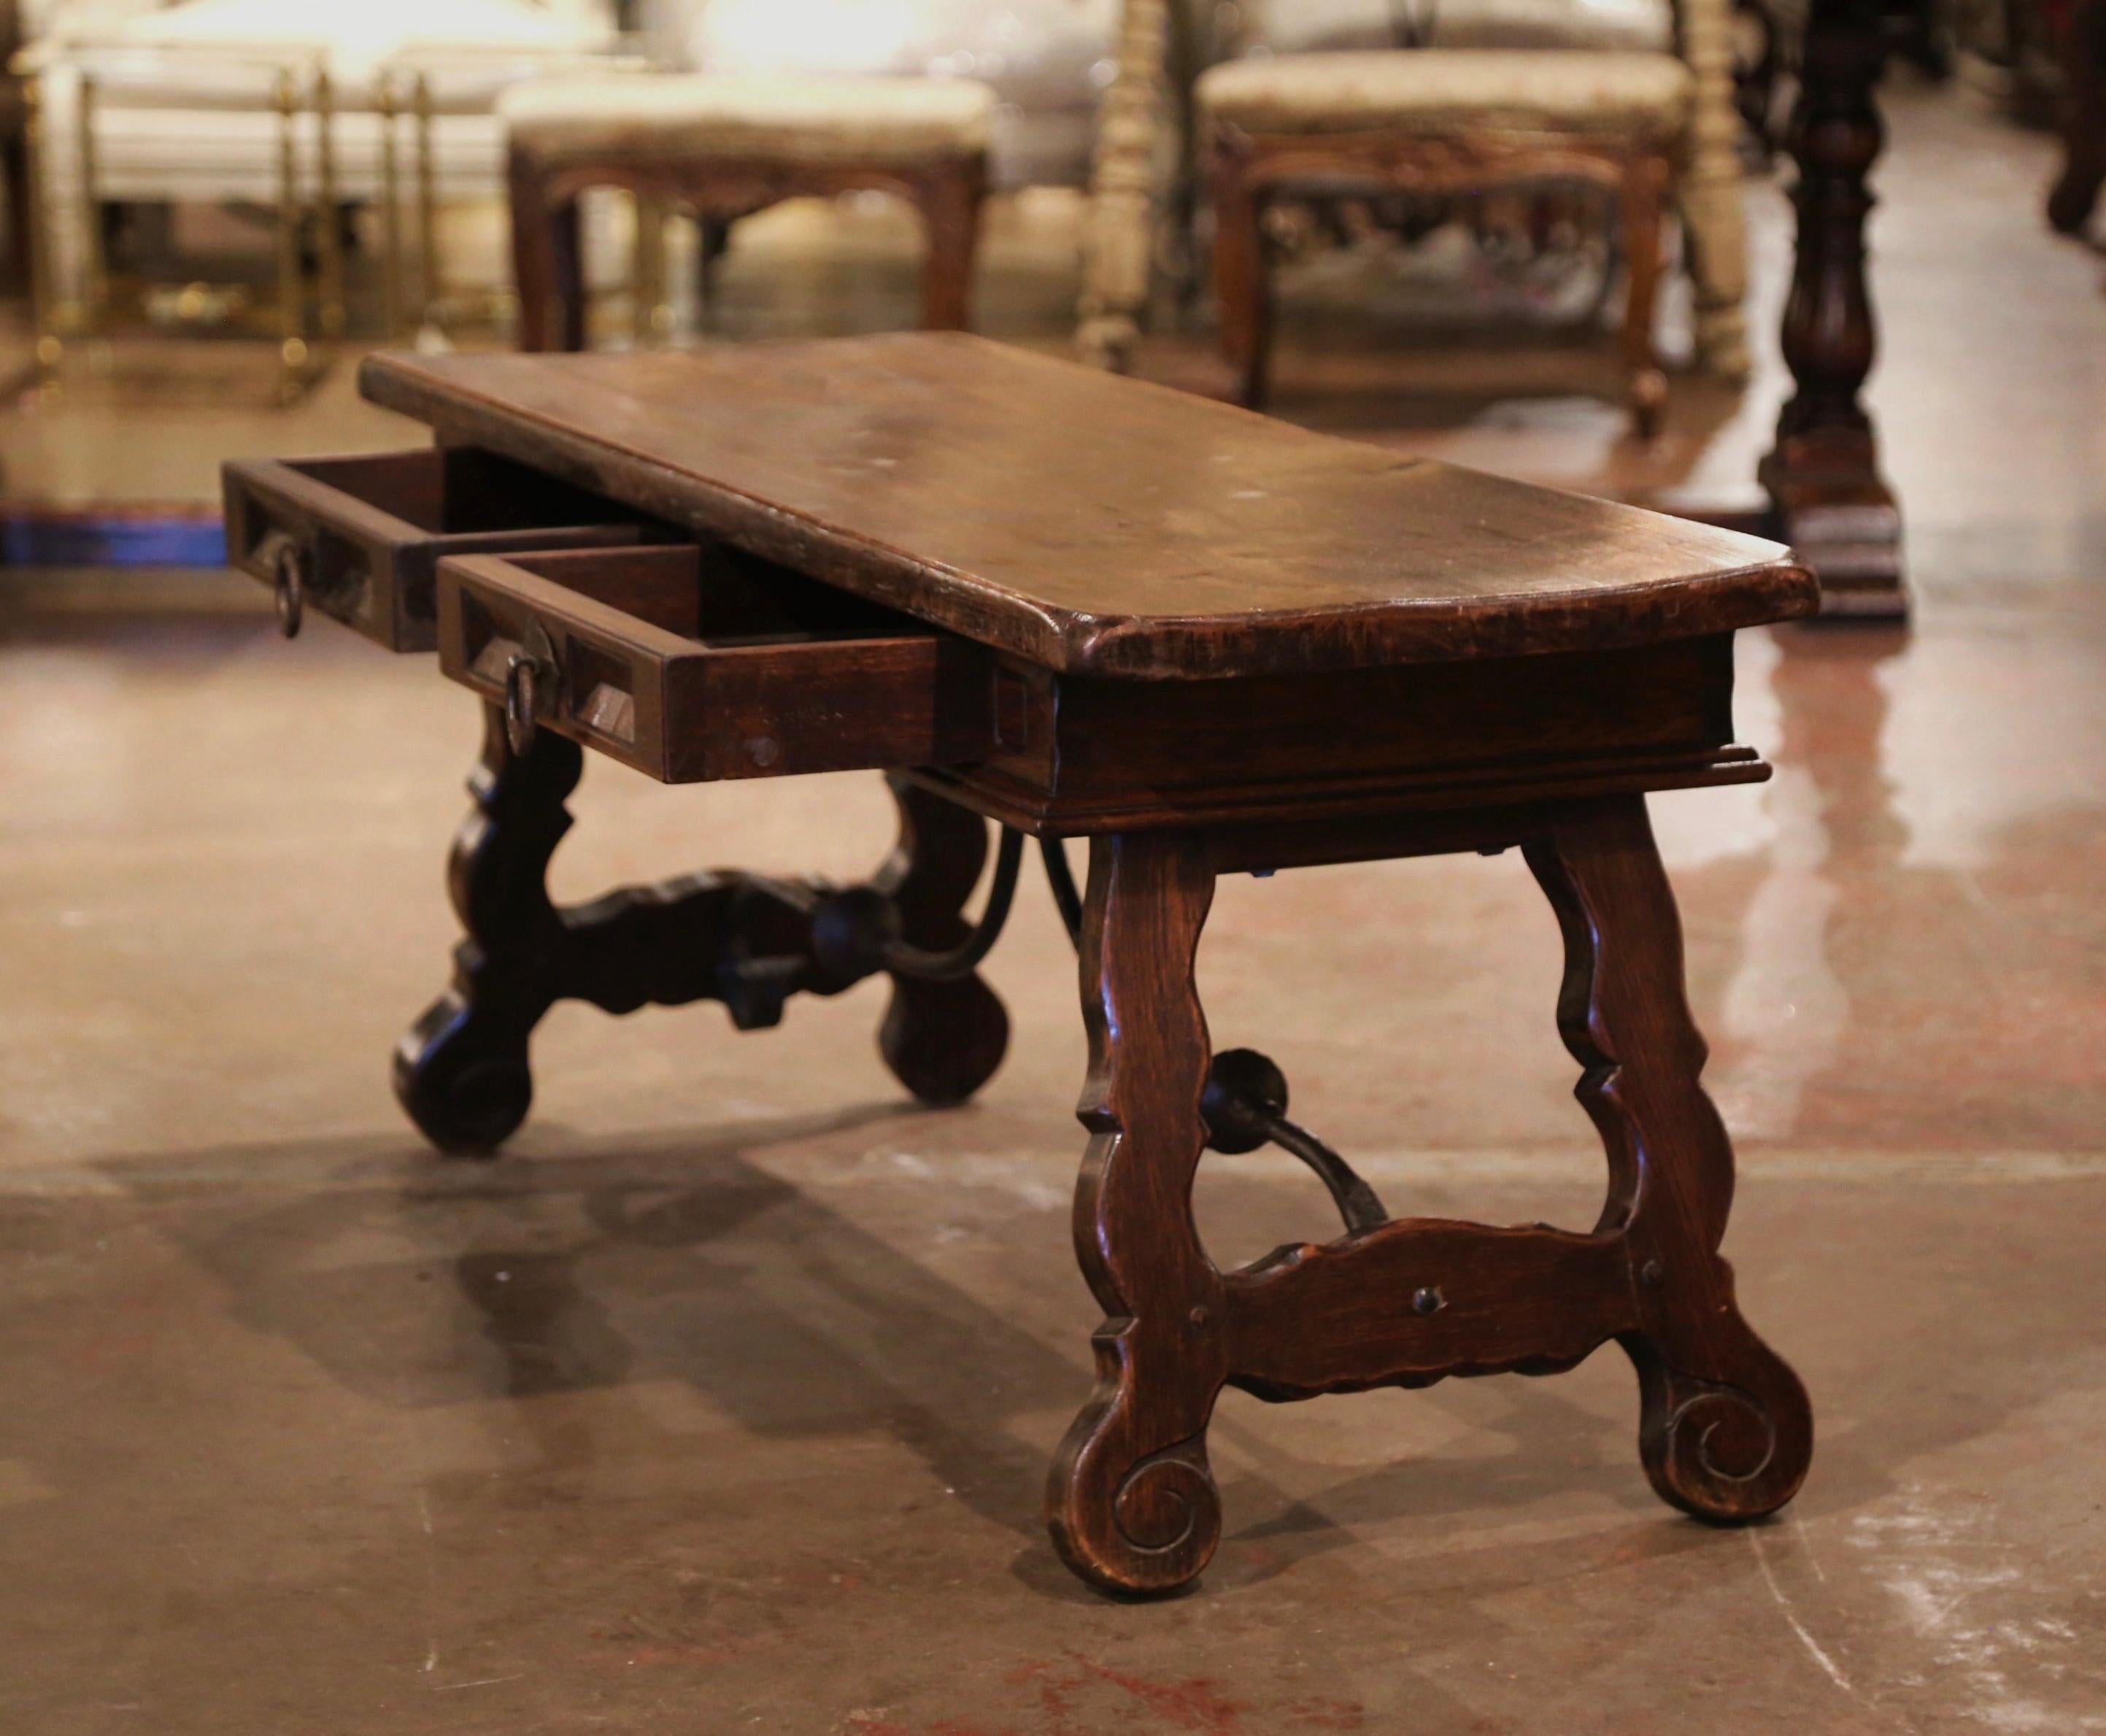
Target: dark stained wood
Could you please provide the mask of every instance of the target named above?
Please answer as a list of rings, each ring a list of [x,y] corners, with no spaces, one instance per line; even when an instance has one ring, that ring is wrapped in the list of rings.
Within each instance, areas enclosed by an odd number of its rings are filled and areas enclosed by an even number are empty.
[[[1423,1219],[1396,1219],[1369,1233],[1330,1244],[1290,1245],[1226,1279],[1231,1383],[1266,1399],[1285,1400],[1390,1385],[1422,1386],[1450,1377],[1508,1372],[1549,1374],[1572,1367],[1611,1338],[1635,1326],[1627,1254],[1618,1237]]]
[[[441,563],[438,636],[441,670],[490,700],[503,700],[513,665],[524,659],[536,666],[535,720],[665,782],[675,783],[908,765],[945,765],[983,758],[992,742],[991,685],[985,653],[970,643],[904,622],[887,627],[695,636],[665,628],[588,594],[595,572],[632,596],[656,572],[679,608],[698,608],[696,582],[680,557],[638,560],[551,561],[470,557]]]
[[[1225,677],[1614,647],[1711,633],[1813,611],[1815,586],[1775,545],[1611,503],[1544,490],[1310,433],[1166,389],[956,334],[906,334],[677,355],[373,357],[361,370],[368,397],[535,467],[1056,671],[1142,679]]]
[[[955,980],[939,981],[894,976],[891,999],[879,1034],[880,1051],[894,1073],[921,1101],[939,1106],[963,1102],[993,1074],[1006,1050],[1009,1026],[1004,1006],[977,974]],[[934,953],[955,947],[967,938],[968,926],[961,914],[979,878],[987,855],[987,828],[975,815],[897,777],[889,781],[899,814],[900,835],[895,850],[871,882],[898,910],[903,938],[910,944]]]
[[[1275,276],[1267,249],[1265,222],[1270,191],[1262,182],[1255,152],[1246,140],[1225,132],[1215,139],[1211,157],[1215,225],[1213,280],[1223,354],[1230,368],[1236,400],[1248,409],[1261,409],[1270,401],[1276,312]]]
[[[578,907],[558,907],[546,889],[548,864],[572,822],[564,804],[580,778],[581,750],[555,731],[540,730],[523,753],[511,747],[502,710],[486,707],[484,753],[469,787],[475,803],[452,848],[447,883],[464,931],[452,984],[403,1036],[395,1056],[395,1089],[410,1119],[442,1151],[469,1155],[492,1152],[522,1124],[533,1097],[528,1046],[535,1026],[558,999],[582,999],[613,1014],[712,998],[723,1003],[741,1030],[775,1025],[793,994],[839,994],[872,972],[821,944],[814,927],[836,888],[726,870],[616,890]],[[1008,1025],[1002,1004],[975,973],[943,985],[895,980],[893,1005],[879,1037],[881,1053],[909,1091],[931,1104],[961,1102],[993,1074],[1005,1051]],[[871,884],[883,901],[897,905],[904,933],[920,944],[953,941],[986,848],[983,823],[916,792],[905,792],[898,846]]]
[[[581,213],[576,198],[558,202],[534,159],[516,150],[508,153],[508,193],[514,285],[518,300],[517,341],[522,352],[580,351],[585,347],[586,295],[583,270]]]
[[[1019,666],[998,673],[997,744],[982,764],[938,780],[957,797],[1026,831],[1064,834],[1359,812],[1549,792],[1741,781],[1768,774],[1748,750],[1732,746],[1731,636],[1719,635],[1615,650],[1194,683],[1131,682],[1059,675]]]
[[[490,700],[501,699],[514,662],[535,662],[537,720],[670,783],[873,766],[915,769],[926,786],[1024,831],[1058,835],[1359,813],[1753,780],[1768,773],[1732,736],[1730,635],[1606,651],[1185,684],[1064,676],[989,656],[977,646],[779,569],[741,567],[719,549],[661,547],[447,561],[441,568],[441,667]]]
[[[1615,1339],[1638,1370],[1641,1461],[1663,1498],[1700,1518],[1740,1522],[1775,1510],[1799,1488],[1813,1449],[1806,1393],[1739,1315],[1721,1247],[1733,1190],[1731,1149],[1699,1079],[1706,1054],[1685,1001],[1678,922],[1641,792],[1766,776],[1761,760],[1732,741],[1732,627],[1808,611],[1812,581],[1763,544],[1302,435],[1231,411],[966,343],[907,339],[697,358],[388,361],[370,379],[456,444],[468,439],[692,534],[692,543],[448,556],[436,570],[442,666],[486,700],[486,747],[450,877],[464,929],[453,985],[401,1045],[397,1086],[417,1124],[446,1150],[491,1150],[527,1112],[531,1033],[559,998],[613,1011],[715,998],[742,1029],[776,1024],[793,994],[833,994],[884,969],[894,977],[880,1051],[924,1101],[959,1101],[1000,1064],[1009,1023],[975,968],[993,930],[963,917],[988,857],[983,812],[1038,832],[1092,837],[1079,950],[1090,1059],[1073,1238],[1097,1304],[1096,1386],[1054,1459],[1046,1514],[1060,1553],[1091,1584],[1128,1594],[1175,1591],[1203,1570],[1222,1531],[1205,1434],[1224,1384],[1276,1400],[1497,1372],[1555,1373]],[[1372,1195],[1347,1234],[1222,1273],[1208,1256],[1191,1211],[1212,1062],[1194,961],[1218,873],[1519,846],[1557,911],[1566,946],[1557,1018],[1609,1160],[1606,1204],[1588,1231],[1379,1218]],[[545,888],[584,742],[668,781],[877,765],[893,771],[899,846],[863,887],[716,872],[559,908]],[[307,505],[333,535],[381,510],[428,540],[464,509],[423,469],[391,459]],[[1011,887],[1019,841],[1005,838],[993,883]]]
[[[1866,227],[1874,201],[1867,183],[1884,135],[1874,93],[1884,58],[1884,28],[1880,0],[1808,0],[1799,98],[1790,139],[1799,174],[1792,195],[1796,214],[1795,269],[1783,317],[1782,348],[1797,388],[1780,414],[1776,445],[1758,469],[1772,504],[1773,528],[1820,576],[1824,613],[1895,617],[1907,613],[1899,506],[1880,470],[1876,433],[1860,395],[1875,357],[1876,333],[1866,267]]]
[[[1082,976],[1091,1064],[1081,1113],[1091,1136],[1078,1189],[1074,1227],[1078,1258],[1106,1320],[1096,1338],[1099,1385],[1056,1456],[1047,1498],[1052,1536],[1069,1563],[1091,1581],[1127,1593],[1162,1592],[1190,1582],[1211,1554],[1221,1523],[1203,1433],[1222,1384],[1273,1401],[1504,1372],[1547,1375],[1571,1367],[1612,1338],[1624,1345],[1640,1376],[1640,1459],[1661,1498],[1695,1516],[1728,1523],[1762,1517],[1791,1499],[1810,1463],[1813,1424],[1804,1389],[1738,1314],[1728,1266],[1718,1257],[1734,1185],[1725,1130],[1699,1082],[1706,1051],[1686,1006],[1678,921],[1641,796],[1415,816],[1342,828],[1320,822],[1261,830],[1137,832],[1094,840]],[[1295,1244],[1226,1275],[1205,1254],[1191,1219],[1190,1188],[1206,1133],[1195,1101],[1211,1057],[1192,967],[1216,872],[1226,868],[1498,848],[1519,843],[1561,921],[1568,958],[1557,1013],[1567,1045],[1585,1070],[1578,1093],[1602,1137],[1610,1173],[1605,1204],[1589,1232],[1402,1218],[1324,1244]]]
[[[276,584],[287,557],[298,562],[307,604],[397,652],[429,651],[436,645],[434,581],[437,561],[445,554],[631,544],[665,533],[605,497],[559,482],[472,446],[290,461],[244,460],[224,466],[223,490],[231,563],[267,584]]]
[[[35,192],[32,180],[31,104],[37,100],[29,94],[29,80],[15,70],[16,56],[25,43],[20,0],[0,0],[0,209],[4,209],[6,247],[0,253],[0,294],[20,294],[31,289],[31,252],[37,218]]]
[[[683,546],[449,561],[441,567],[441,666],[490,700],[501,699],[510,666],[533,641],[539,721],[669,783],[875,766],[917,769],[928,785],[1022,830],[1060,835],[1288,817],[1750,780],[1767,774],[1752,753],[1732,743],[1730,635],[1606,651],[1194,683],[1140,682],[1064,676],[1004,660],[872,603],[723,550]]]
[[[1733,1159],[1725,1129],[1699,1081],[1707,1051],[1686,1004],[1678,917],[1641,797],[1580,805],[1557,814],[1547,839],[1529,846],[1528,861],[1559,916],[1568,958],[1557,1016],[1566,1044],[1586,1070],[1578,1095],[1604,1138],[1611,1186],[1597,1231],[1618,1234],[1627,1252],[1638,1321],[1621,1339],[1641,1376],[1641,1457],[1656,1492],[1683,1511],[1718,1522],[1754,1519],[1784,1505],[1803,1483],[1813,1448],[1810,1405],[1797,1376],[1754,1335],[1736,1308],[1730,1267],[1718,1255],[1733,1195]]]
[[[441,1151],[475,1155],[494,1151],[524,1121],[533,1097],[527,1043],[533,1029],[555,999],[555,958],[564,947],[565,926],[545,890],[546,867],[572,821],[564,804],[581,776],[582,754],[573,743],[544,733],[523,756],[509,750],[502,712],[487,710],[482,760],[468,784],[474,806],[456,836],[448,862],[447,886],[465,936],[455,951],[454,980],[398,1042],[392,1070],[397,1097],[413,1122]]]
[[[1466,767],[1355,780],[1315,778],[1300,801],[1284,787],[1245,792],[1224,787],[1173,793],[1158,804],[1131,794],[1104,805],[1046,801],[1036,788],[984,768],[948,772],[925,768],[911,774],[916,781],[994,820],[1035,836],[1087,836],[1114,827],[1130,831],[1198,826],[1266,829],[1298,819],[1324,818],[1340,823],[1393,814],[1660,790],[1678,790],[1767,781],[1771,770],[1750,747],[1730,745],[1714,750],[1604,756],[1597,760],[1531,761],[1480,768]]]
[[[1098,1386],[1057,1450],[1047,1483],[1047,1519],[1055,1545],[1072,1568],[1094,1585],[1130,1593],[1171,1590],[1195,1578],[1215,1550],[1221,1528],[1220,1500],[1208,1465],[1204,1432],[1228,1369],[1222,1280],[1202,1248],[1191,1213],[1191,1184],[1208,1137],[1199,1106],[1211,1052],[1193,976],[1197,944],[1212,895],[1213,875],[1191,840],[1171,833],[1093,839],[1082,949],[1082,988],[1091,1062],[1078,1115],[1091,1137],[1073,1208],[1074,1245],[1084,1276],[1106,1317],[1093,1339]]]

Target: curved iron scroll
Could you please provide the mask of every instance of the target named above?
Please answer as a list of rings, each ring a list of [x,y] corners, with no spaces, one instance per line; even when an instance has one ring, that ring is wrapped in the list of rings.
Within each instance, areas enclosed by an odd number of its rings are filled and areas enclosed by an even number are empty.
[[[1230,1155],[1275,1144],[1314,1171],[1331,1195],[1349,1233],[1359,1234],[1389,1222],[1390,1215],[1369,1184],[1334,1149],[1286,1116],[1288,1089],[1284,1074],[1272,1060],[1253,1049],[1233,1049],[1212,1057],[1201,1107],[1208,1130],[1208,1148]],[[1040,839],[1041,853],[1052,895],[1072,942],[1080,945],[1083,903],[1061,839],[1049,837]],[[1016,835],[1004,828],[1004,846]]]

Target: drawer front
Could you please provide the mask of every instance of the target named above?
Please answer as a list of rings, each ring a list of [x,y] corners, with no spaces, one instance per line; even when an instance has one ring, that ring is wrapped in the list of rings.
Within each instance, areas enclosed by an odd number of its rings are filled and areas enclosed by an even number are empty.
[[[445,673],[507,710],[518,742],[533,729],[551,729],[665,783],[685,783],[851,769],[962,765],[984,759],[993,742],[992,660],[982,647],[947,634],[897,622],[836,627],[764,623],[766,630],[741,631],[739,621],[712,623],[706,556],[696,548],[445,558],[438,567],[439,653]]]
[[[222,469],[226,536],[231,563],[276,590],[289,631],[297,631],[301,614],[311,609],[343,623],[394,651],[427,651],[436,648],[436,567],[445,554],[636,544],[656,533],[616,505],[472,448],[436,448],[289,462],[232,461]]]

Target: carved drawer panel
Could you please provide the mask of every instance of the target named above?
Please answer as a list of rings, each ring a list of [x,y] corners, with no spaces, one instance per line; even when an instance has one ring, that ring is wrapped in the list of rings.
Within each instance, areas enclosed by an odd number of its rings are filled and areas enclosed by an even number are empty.
[[[602,496],[553,480],[478,447],[455,446],[291,461],[237,460],[223,469],[230,562],[279,591],[281,612],[314,608],[396,651],[428,651],[436,645],[434,582],[437,561],[448,554],[632,545],[670,535]]]
[[[664,782],[681,783],[858,769],[958,765],[984,759],[992,745],[992,661],[983,648],[751,556],[713,545],[448,558],[438,567],[439,648],[443,671],[491,700],[504,702],[517,741],[535,728],[549,728]]]

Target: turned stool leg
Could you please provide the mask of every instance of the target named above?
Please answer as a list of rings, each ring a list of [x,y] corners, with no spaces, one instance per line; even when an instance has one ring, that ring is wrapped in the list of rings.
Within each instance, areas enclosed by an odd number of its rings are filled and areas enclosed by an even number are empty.
[[[1047,1516],[1055,1545],[1073,1570],[1099,1587],[1131,1593],[1169,1591],[1194,1579],[1210,1559],[1220,1536],[1220,1502],[1208,1465],[1204,1433],[1226,1371],[1222,1281],[1199,1243],[1191,1210],[1191,1185],[1208,1136],[1199,1105],[1210,1061],[1208,1038],[1193,976],[1196,948],[1212,895],[1212,872],[1194,840],[1173,834],[1145,833],[1093,840],[1082,940],[1082,984],[1091,1067],[1078,1114],[1091,1136],[1075,1200],[1073,1237],[1084,1276],[1107,1317],[1093,1339],[1099,1385],[1057,1451],[1048,1480]]]
[[[1214,153],[1214,191],[1216,220],[1215,277],[1224,355],[1233,373],[1236,401],[1249,409],[1262,409],[1268,395],[1272,319],[1272,291],[1261,226],[1262,200],[1250,179],[1248,150],[1223,141]]]
[[[552,286],[557,340],[563,352],[582,352],[587,347],[587,295],[585,273],[582,209],[579,199],[573,198],[550,210],[548,219],[552,259]]]
[[[1669,177],[1669,164],[1659,156],[1640,155],[1630,160],[1623,178],[1622,213],[1629,283],[1621,347],[1634,428],[1641,438],[1650,440],[1660,433],[1667,395],[1667,382],[1658,361],[1655,340],[1656,312],[1660,268],[1661,209]]]
[[[544,195],[544,179],[534,157],[515,146],[508,156],[508,174],[511,244],[518,311],[517,339],[521,351],[544,353],[555,348],[553,311],[558,271],[553,219]]]
[[[417,1127],[443,1151],[478,1155],[494,1151],[524,1121],[533,1096],[527,1046],[532,1030],[556,998],[557,960],[565,944],[563,924],[545,889],[547,865],[572,821],[563,804],[582,775],[582,751],[575,743],[543,729],[524,755],[509,747],[502,707],[486,707],[483,758],[469,785],[476,805],[455,841],[449,863],[449,890],[466,935],[456,949],[455,981],[403,1036],[395,1053],[394,1080],[397,1097]]]
[[[952,1105],[967,1100],[997,1069],[1006,1050],[1010,1025],[1002,1003],[978,974],[946,982],[894,976],[892,997],[879,1037],[880,1052],[894,1075],[920,1100],[934,1105]],[[987,857],[987,825],[977,814],[896,777],[889,779],[901,821],[898,844],[872,884],[895,903],[905,942],[924,951],[944,952],[966,940],[970,931],[961,913],[979,878]]]
[[[922,327],[930,330],[966,330],[970,326],[972,294],[986,177],[984,164],[976,163],[931,176],[918,195],[927,240],[923,282]]]
[[[1752,1520],[1784,1505],[1801,1485],[1812,1454],[1813,1429],[1808,1400],[1795,1374],[1751,1331],[1735,1305],[1731,1268],[1718,1255],[1733,1193],[1733,1157],[1723,1123],[1699,1082],[1707,1050],[1686,1005],[1679,921],[1641,796],[1584,803],[1559,819],[1548,841],[1529,847],[1528,861],[1559,917],[1567,958],[1557,1016],[1566,1044],[1586,1070],[1578,1095],[1602,1133],[1609,1159],[1611,1188],[1600,1230],[1624,1231],[1638,1327],[1620,1337],[1641,1377],[1641,1457],[1656,1491],[1668,1502],[1698,1518],[1723,1522]]]

